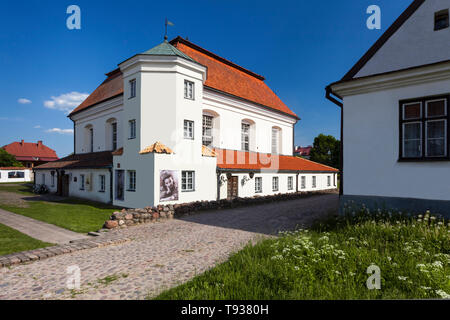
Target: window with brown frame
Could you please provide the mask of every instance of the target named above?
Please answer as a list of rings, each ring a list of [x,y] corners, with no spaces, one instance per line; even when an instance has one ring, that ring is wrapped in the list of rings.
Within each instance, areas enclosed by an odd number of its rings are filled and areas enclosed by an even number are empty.
[[[400,140],[399,149],[399,160],[450,160],[448,151],[449,147],[448,139],[449,131],[448,125],[449,121],[449,114],[448,110],[449,96],[440,96],[420,98],[400,101],[399,106],[399,136]]]

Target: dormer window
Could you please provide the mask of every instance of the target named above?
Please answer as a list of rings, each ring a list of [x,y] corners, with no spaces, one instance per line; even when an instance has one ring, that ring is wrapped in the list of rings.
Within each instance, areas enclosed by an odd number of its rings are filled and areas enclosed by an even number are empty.
[[[449,9],[447,9],[435,13],[435,31],[441,30],[449,27]]]

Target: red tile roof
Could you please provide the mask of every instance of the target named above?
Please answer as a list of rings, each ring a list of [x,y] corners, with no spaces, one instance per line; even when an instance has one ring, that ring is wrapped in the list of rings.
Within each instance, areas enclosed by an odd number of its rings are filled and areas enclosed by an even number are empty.
[[[302,158],[290,156],[241,151],[222,149],[213,149],[217,154],[217,166],[222,169],[249,170],[257,170],[293,171],[310,172],[338,172],[337,169]]]
[[[69,116],[88,108],[89,107],[117,96],[123,94],[123,79],[122,72],[118,69],[117,69],[107,74],[106,73],[107,78],[102,84],[83,101],[80,105],[71,112]]]
[[[264,82],[265,78],[237,65],[202,48],[180,37],[178,37],[169,42],[178,49],[208,68],[205,86],[254,102],[294,117],[298,119],[298,116],[284,104],[281,100]]]
[[[264,82],[265,78],[214,54],[180,37],[178,37],[169,42],[175,47],[196,61],[208,68],[205,86],[255,103],[276,111],[286,114],[298,119],[298,116],[284,104],[281,100]],[[118,69],[107,74],[107,79],[84,101],[79,106],[73,110],[69,116],[88,108],[94,105],[117,96],[123,94],[123,81],[122,72]]]
[[[307,146],[309,147],[299,147],[295,148],[294,153],[299,155],[302,156],[309,156],[312,148],[312,146]]]
[[[0,167],[0,170],[31,170],[30,168],[20,167]]]
[[[35,170],[46,169],[64,169],[87,168],[104,168],[111,167],[113,162],[113,158],[112,151],[104,151],[100,152],[81,154],[72,154],[66,157],[62,158],[57,161],[51,162],[38,166],[34,168]]]
[[[17,161],[53,161],[58,160],[58,156],[54,150],[42,144],[42,141],[38,141],[37,143],[30,143],[22,141],[20,142],[14,142],[10,144],[1,147],[9,153],[15,156]]]

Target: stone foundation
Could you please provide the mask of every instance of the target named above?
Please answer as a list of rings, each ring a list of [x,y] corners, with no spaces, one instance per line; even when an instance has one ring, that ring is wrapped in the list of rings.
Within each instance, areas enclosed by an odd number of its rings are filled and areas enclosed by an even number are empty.
[[[231,208],[254,205],[278,201],[282,201],[291,200],[308,197],[314,195],[337,193],[336,189],[319,191],[309,192],[302,192],[264,196],[258,196],[247,198],[224,199],[216,201],[200,201],[188,203],[163,205],[159,205],[156,207],[147,207],[139,209],[124,209],[114,212],[108,221],[105,221],[104,228],[110,229],[123,228],[139,224],[167,220],[201,211],[227,209]]]

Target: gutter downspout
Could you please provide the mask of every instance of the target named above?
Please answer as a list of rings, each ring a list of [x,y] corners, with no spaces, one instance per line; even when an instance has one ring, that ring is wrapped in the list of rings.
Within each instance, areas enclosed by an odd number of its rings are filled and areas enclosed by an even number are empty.
[[[220,199],[220,178],[221,172],[218,168],[217,170],[217,174],[216,172],[217,178],[217,201],[221,200]]]
[[[113,204],[113,169],[111,168],[109,168],[110,178],[110,203]]]
[[[338,99],[342,100],[342,97],[341,97],[337,94],[333,92],[330,86],[326,86],[326,99],[327,99],[335,104],[340,107],[341,111],[340,135],[340,163],[339,167],[340,173],[340,182],[339,195],[343,195],[344,186],[344,182],[343,165],[344,164],[343,153],[344,144],[343,137],[343,102],[340,101],[333,97],[332,95],[336,96]]]

